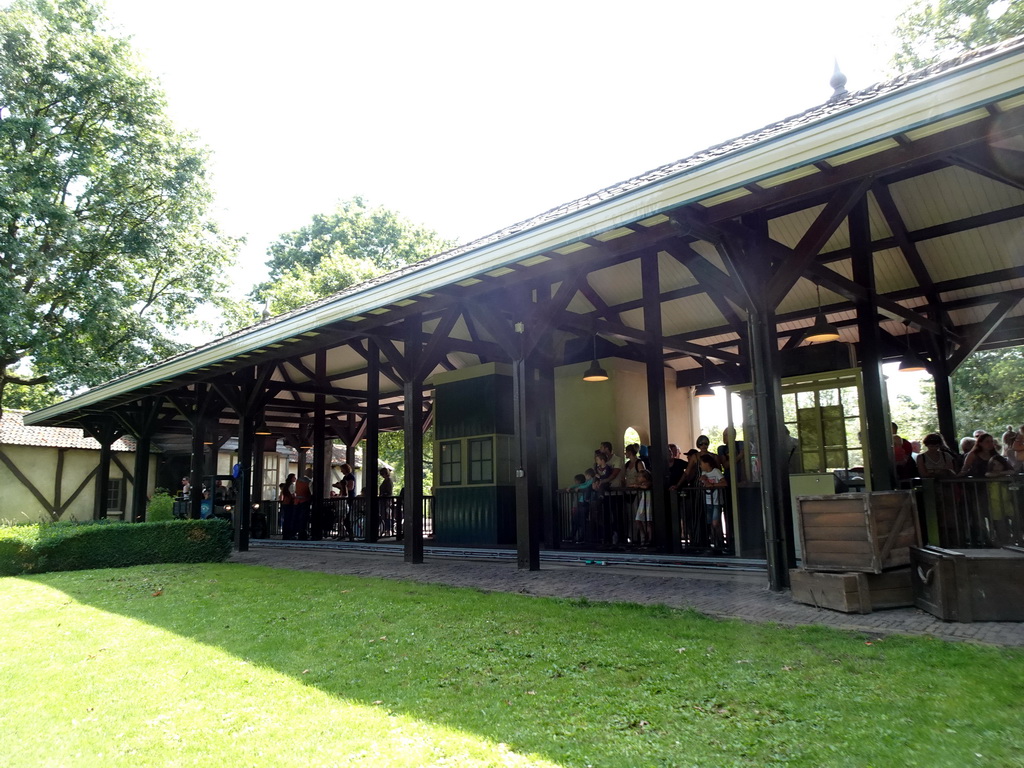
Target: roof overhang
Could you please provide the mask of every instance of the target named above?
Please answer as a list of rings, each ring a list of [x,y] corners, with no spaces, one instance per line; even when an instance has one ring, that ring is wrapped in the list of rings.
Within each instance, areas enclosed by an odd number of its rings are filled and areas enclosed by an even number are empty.
[[[26,416],[26,424],[61,423],[113,399],[129,397],[136,390],[185,377],[229,360],[243,362],[258,351],[282,347],[304,337],[314,337],[323,326],[377,313],[386,306],[404,302],[414,303],[421,297],[471,277],[501,269],[631,223],[639,222],[684,205],[742,193],[747,186],[816,172],[815,163],[842,155],[856,155],[881,141],[911,131],[927,132],[930,126],[951,127],[959,120],[976,119],[976,111],[997,103],[1002,110],[1024,105],[1024,46],[1018,43],[924,76],[881,93],[871,93],[833,109],[810,110],[805,121],[784,121],[778,130],[752,133],[748,142],[736,141],[668,166],[557,210],[508,234],[484,240],[266,322],[98,386],[69,399]]]

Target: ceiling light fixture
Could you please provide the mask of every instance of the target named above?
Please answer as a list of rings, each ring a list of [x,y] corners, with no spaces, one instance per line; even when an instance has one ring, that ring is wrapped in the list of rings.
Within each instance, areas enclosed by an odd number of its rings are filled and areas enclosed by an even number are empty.
[[[715,393],[707,380],[707,373],[706,360],[704,360],[700,363],[704,374],[704,382],[694,388],[693,398],[705,398],[714,397]]]
[[[906,351],[901,360],[898,371],[903,372],[918,372],[927,370],[927,368],[922,362],[918,356],[914,354],[911,348],[909,340],[909,329],[910,325],[909,321],[905,321],[905,331]]]
[[[828,322],[824,312],[821,310],[820,290],[820,286],[816,285],[818,311],[814,323],[805,333],[804,340],[812,342],[821,342],[836,341],[841,337],[838,328],[834,325]]]
[[[596,345],[597,334],[595,333],[593,339],[593,357],[591,365],[584,374],[583,381],[594,382],[607,381],[609,377],[606,371],[600,365],[597,358]]]

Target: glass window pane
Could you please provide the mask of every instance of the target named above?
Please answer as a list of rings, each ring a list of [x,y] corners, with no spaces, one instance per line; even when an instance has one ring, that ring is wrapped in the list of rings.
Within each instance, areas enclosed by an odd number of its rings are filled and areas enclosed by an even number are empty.
[[[826,471],[832,471],[838,469],[843,469],[847,468],[847,454],[845,449],[827,449],[825,453],[826,455]]]
[[[795,394],[787,394],[782,396],[783,412],[783,418],[786,423],[792,423],[796,421],[797,406]]]
[[[823,471],[822,470],[820,454],[817,452],[802,451],[803,470],[810,473]]]
[[[819,391],[819,404],[822,406],[834,406],[839,404],[839,391],[836,389],[824,389]]]
[[[814,391],[809,391],[807,392],[798,392],[796,395],[798,408],[802,409],[809,408],[814,408],[817,404]]]
[[[859,403],[857,387],[853,386],[841,388],[841,401],[845,411],[848,416],[859,415]]]

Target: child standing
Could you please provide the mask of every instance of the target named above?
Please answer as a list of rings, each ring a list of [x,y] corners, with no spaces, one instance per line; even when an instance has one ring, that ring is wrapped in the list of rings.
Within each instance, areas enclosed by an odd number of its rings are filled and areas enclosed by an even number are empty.
[[[596,474],[593,469],[589,468],[582,474],[578,474],[574,477],[575,485],[567,489],[576,493],[572,510],[572,523],[571,538],[573,542],[578,544],[584,541],[587,520],[589,516],[590,502],[592,494],[592,488]]]
[[[700,455],[701,484],[704,488],[704,498],[706,517],[706,522],[710,530],[712,549],[720,545],[722,540],[722,489],[727,485],[715,455],[709,454]]]
[[[650,471],[643,469],[638,472],[636,489],[638,487],[637,509],[634,522],[634,541],[641,547],[650,545],[652,538],[651,496],[652,478]]]

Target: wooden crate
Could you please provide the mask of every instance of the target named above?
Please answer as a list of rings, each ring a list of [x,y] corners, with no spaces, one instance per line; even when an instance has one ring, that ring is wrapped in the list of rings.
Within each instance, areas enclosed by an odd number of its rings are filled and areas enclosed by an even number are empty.
[[[792,569],[790,573],[790,583],[793,599],[798,602],[848,613],[858,613],[865,614],[871,612],[870,594],[866,584],[865,574],[857,572],[833,573],[808,571],[803,569]]]
[[[1016,548],[951,550],[930,546],[912,548],[912,579],[915,605],[943,620],[961,622],[986,621],[1024,621],[1024,552]]]
[[[802,545],[802,567],[808,570],[878,572],[910,565],[910,547],[922,544],[914,494],[908,490],[891,492],[849,493],[821,496],[797,496],[798,515]]]
[[[790,571],[791,591],[794,601],[848,613],[868,613],[874,610],[914,605],[910,567],[905,567],[880,574],[872,574],[860,572],[825,572],[796,569]]]

